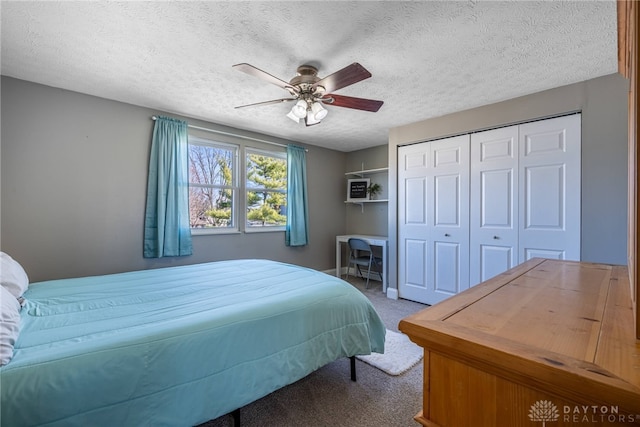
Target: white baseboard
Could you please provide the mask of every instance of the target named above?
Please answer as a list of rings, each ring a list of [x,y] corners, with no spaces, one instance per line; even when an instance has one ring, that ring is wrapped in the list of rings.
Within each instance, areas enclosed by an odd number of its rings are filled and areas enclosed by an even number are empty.
[[[398,291],[396,288],[387,288],[387,298],[396,300],[399,298]]]

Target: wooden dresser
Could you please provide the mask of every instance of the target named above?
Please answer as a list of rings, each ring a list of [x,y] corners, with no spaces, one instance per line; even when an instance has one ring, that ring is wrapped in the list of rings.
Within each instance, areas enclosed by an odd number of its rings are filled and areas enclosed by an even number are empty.
[[[640,343],[634,336],[634,321],[627,267],[554,260],[533,259],[473,288],[402,320],[398,328],[424,349],[424,366],[423,409],[414,419],[422,425],[447,427],[586,426],[640,425]]]

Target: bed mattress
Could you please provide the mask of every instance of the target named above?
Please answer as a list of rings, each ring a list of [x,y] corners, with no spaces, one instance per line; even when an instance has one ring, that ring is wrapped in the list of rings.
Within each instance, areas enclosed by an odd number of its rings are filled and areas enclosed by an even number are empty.
[[[1,426],[183,426],[196,425],[237,409],[305,376],[324,365],[341,357],[384,351],[385,327],[368,299],[349,284],[335,277],[306,268],[265,260],[236,260],[91,277],[32,283],[25,295],[27,302],[21,313],[22,327],[11,362],[0,368]]]

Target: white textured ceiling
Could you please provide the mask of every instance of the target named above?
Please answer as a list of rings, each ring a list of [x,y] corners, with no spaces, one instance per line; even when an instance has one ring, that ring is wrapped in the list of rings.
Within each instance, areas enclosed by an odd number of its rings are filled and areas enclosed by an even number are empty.
[[[410,2],[394,1],[236,2],[57,2],[1,2],[1,71],[3,75],[80,92],[347,152],[388,143],[389,128],[616,72],[616,5],[612,1],[488,1]],[[285,116],[292,104],[281,104],[238,110],[234,106],[288,97],[287,91],[231,68],[233,64],[247,62],[283,80],[291,80],[298,66],[307,62],[318,66],[321,78],[357,61],[370,71],[373,77],[335,92],[342,95],[384,100],[381,110],[374,113],[329,106],[329,115],[318,126],[297,125]]]

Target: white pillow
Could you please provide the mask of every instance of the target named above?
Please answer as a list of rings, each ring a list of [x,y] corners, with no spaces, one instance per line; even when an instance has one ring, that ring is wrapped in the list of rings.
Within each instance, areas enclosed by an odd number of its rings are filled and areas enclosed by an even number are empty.
[[[0,314],[0,366],[7,364],[13,357],[14,346],[18,337],[20,329],[20,305],[17,299],[4,287],[0,285],[0,305],[1,309]]]
[[[29,280],[27,274],[20,264],[4,252],[0,252],[0,284],[12,293],[15,298],[21,297],[27,289],[29,284]]]

